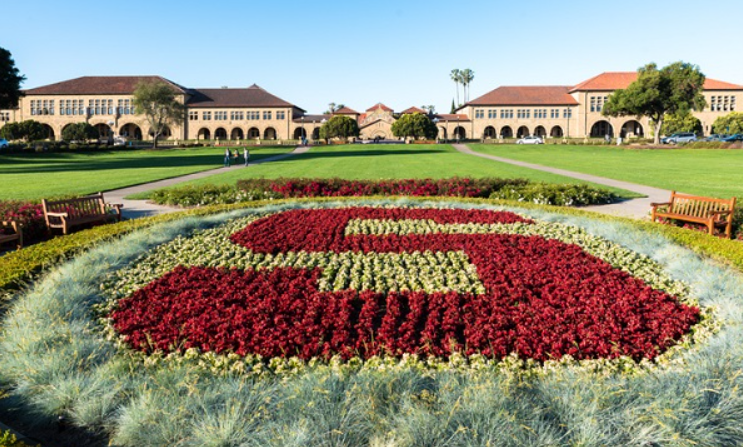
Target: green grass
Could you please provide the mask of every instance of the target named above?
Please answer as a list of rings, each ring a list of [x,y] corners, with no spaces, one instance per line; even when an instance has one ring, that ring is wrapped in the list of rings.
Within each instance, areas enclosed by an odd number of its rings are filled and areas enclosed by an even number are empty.
[[[223,165],[223,148],[193,148],[189,149],[148,150],[118,150],[76,153],[14,154],[0,154],[0,200],[35,200],[57,196],[81,195],[125,187],[217,168]],[[251,148],[251,160],[256,160],[290,151],[292,147]]]
[[[542,145],[538,146],[470,144],[471,149],[492,155],[631,182],[651,186],[693,194],[723,198],[735,196],[743,198],[743,150],[703,149],[675,149],[663,150],[633,149],[599,146]]]
[[[588,183],[575,179],[493,161],[488,161],[458,153],[450,145],[340,145],[342,146],[314,147],[307,153],[265,165],[259,165],[181,184],[177,186],[212,184],[235,184],[239,179],[256,178],[302,177],[309,178],[381,179],[422,178],[480,177],[524,178],[534,181],[552,183]],[[639,197],[639,195],[627,191],[591,184],[594,186],[610,190],[622,197]],[[149,192],[128,197],[139,199],[148,198]]]

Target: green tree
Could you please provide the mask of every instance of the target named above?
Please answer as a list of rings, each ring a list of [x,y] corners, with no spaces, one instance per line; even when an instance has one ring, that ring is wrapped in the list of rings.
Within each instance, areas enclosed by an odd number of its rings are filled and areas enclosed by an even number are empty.
[[[186,108],[176,97],[176,92],[173,87],[160,81],[148,82],[143,81],[138,84],[133,95],[133,104],[137,113],[144,115],[150,127],[150,132],[153,137],[153,148],[157,148],[157,142],[159,137],[169,125],[183,123],[185,118]]]
[[[424,105],[420,108],[427,111],[428,115],[433,115],[436,113],[434,105]]]
[[[6,124],[0,131],[0,137],[10,140],[17,140],[34,141],[46,139],[48,136],[46,129],[43,124],[33,120],[28,120],[20,122]]]
[[[738,134],[743,133],[743,113],[739,112],[732,112],[726,115],[718,117],[713,124],[713,129],[714,133],[723,134]]]
[[[459,86],[462,81],[461,72],[459,69],[452,69],[450,73],[450,78],[455,82],[456,92],[456,104],[458,105],[460,104],[459,97]]]
[[[99,137],[99,132],[96,128],[89,124],[84,122],[69,124],[62,131],[62,139],[66,141],[83,141],[95,139]]]
[[[663,121],[663,125],[660,132],[663,135],[670,135],[681,132],[693,132],[697,134],[701,134],[703,130],[701,121],[695,117],[688,111],[684,111],[674,114],[666,115]]]
[[[319,131],[320,138],[328,140],[334,138],[348,139],[350,137],[358,137],[360,133],[357,121],[345,115],[336,115],[322,125]]]
[[[412,114],[407,114],[402,116],[392,124],[391,129],[393,134],[397,137],[411,137],[415,139],[424,138],[429,140],[436,138],[438,131],[436,126],[427,115],[419,113]]]
[[[345,107],[345,105],[341,103],[342,104],[337,104],[333,102],[332,102],[327,106],[329,106],[327,110],[323,113],[326,114],[333,114],[339,110]]]
[[[461,81],[463,85],[464,95],[464,101],[466,104],[469,100],[469,87],[470,83],[474,80],[475,75],[473,70],[468,68],[460,71]]]
[[[452,99],[451,107],[450,112],[452,114],[456,113],[456,105],[454,99]]]
[[[647,116],[654,122],[654,140],[657,145],[660,141],[660,136],[665,116],[693,110],[702,110],[706,104],[702,91],[705,80],[705,76],[696,65],[682,62],[676,62],[658,70],[656,63],[651,63],[638,70],[638,78],[624,90],[618,90],[611,94],[602,112],[606,116]]]
[[[17,107],[18,101],[22,94],[20,89],[21,83],[25,80],[24,76],[20,75],[10,52],[0,46],[0,109],[11,109]]]

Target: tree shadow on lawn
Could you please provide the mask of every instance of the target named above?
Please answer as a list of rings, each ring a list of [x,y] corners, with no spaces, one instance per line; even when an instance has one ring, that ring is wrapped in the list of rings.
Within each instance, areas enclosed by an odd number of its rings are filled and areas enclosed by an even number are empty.
[[[417,155],[440,154],[448,154],[454,153],[442,150],[432,150],[428,149],[418,150],[405,150],[401,149],[397,150],[347,150],[330,151],[324,150],[316,151],[313,149],[310,151],[292,158],[291,161],[320,158],[345,158],[378,156],[378,157],[402,155]]]
[[[58,161],[50,160],[44,160],[45,163],[54,163],[40,166],[29,165],[28,163],[16,163],[21,166],[4,166],[0,163],[0,174],[24,174],[70,172],[79,171],[99,171],[140,168],[174,168],[202,166],[206,170],[223,166],[224,157],[223,152],[215,151],[214,154],[204,154],[196,156],[186,156],[182,157],[172,156],[164,156],[136,158],[127,157],[109,158],[98,160],[83,161],[66,159]],[[250,161],[252,162],[279,155],[283,153],[262,153],[260,154],[251,154]],[[242,163],[242,157],[237,163]]]

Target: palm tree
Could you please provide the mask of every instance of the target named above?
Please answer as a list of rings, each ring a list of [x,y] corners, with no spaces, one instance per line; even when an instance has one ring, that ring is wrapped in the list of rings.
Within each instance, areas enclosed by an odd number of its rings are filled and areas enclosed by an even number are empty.
[[[462,82],[461,73],[459,69],[454,69],[450,71],[450,76],[453,81],[454,81],[456,86],[456,90],[457,104],[459,104],[459,84]]]
[[[468,68],[461,71],[461,77],[462,81],[465,91],[465,102],[469,102],[469,87],[470,83],[474,80],[474,71]]]

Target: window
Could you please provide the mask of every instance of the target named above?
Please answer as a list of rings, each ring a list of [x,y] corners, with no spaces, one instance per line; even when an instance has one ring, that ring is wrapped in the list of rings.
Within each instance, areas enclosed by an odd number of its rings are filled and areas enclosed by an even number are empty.
[[[736,107],[736,96],[731,96],[730,103],[730,111],[735,111]]]
[[[230,114],[230,119],[234,121],[241,120],[245,119],[244,118],[244,112],[240,111],[231,111]]]
[[[198,112],[196,111],[189,111],[189,120],[192,121],[198,120]]]
[[[10,113],[8,112],[0,112],[0,122],[6,122],[10,121]]]
[[[256,111],[249,111],[251,112],[246,112],[247,119],[250,120],[259,120],[260,118],[260,112]]]
[[[211,120],[211,111],[204,111],[202,115],[202,119],[206,121],[207,120]]]
[[[282,120],[286,119],[286,115],[285,111],[277,111],[276,115],[276,119],[278,120]]]
[[[489,119],[493,119],[497,118],[497,110],[493,109],[489,109],[488,112],[488,117]]]
[[[225,111],[215,111],[214,114],[214,120],[227,120],[227,112]]]
[[[271,120],[272,118],[272,112],[270,111],[263,111],[263,120]]]
[[[475,112],[475,117],[476,119],[480,119],[484,118],[484,110],[480,109],[476,109]]]
[[[550,118],[555,119],[560,117],[560,113],[559,109],[551,109]]]
[[[502,119],[512,119],[513,117],[513,109],[502,109],[500,113],[501,120]]]
[[[565,108],[563,112],[563,118],[571,118],[572,116],[572,109],[568,108]]]

